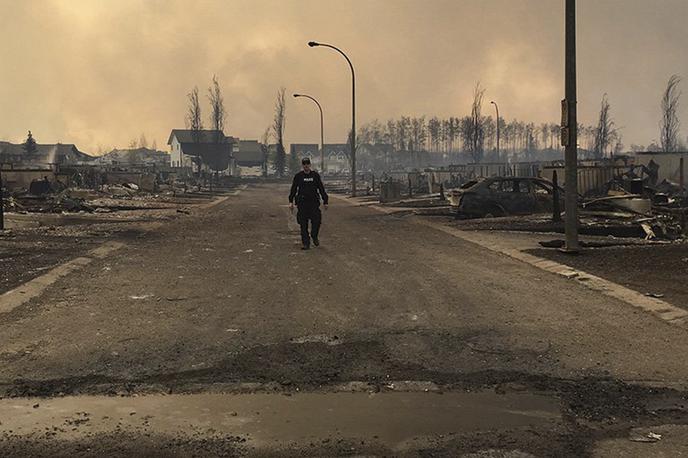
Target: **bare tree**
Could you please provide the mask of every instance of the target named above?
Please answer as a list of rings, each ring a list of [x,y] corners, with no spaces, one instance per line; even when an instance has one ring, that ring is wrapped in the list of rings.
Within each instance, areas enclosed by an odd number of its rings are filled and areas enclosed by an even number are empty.
[[[604,94],[602,99],[598,123],[597,127],[594,128],[594,140],[593,151],[596,158],[603,158],[606,154],[608,148],[610,147],[614,140],[617,140],[617,129],[613,120],[610,114],[610,105],[607,98],[607,94]]]
[[[440,138],[440,134],[442,123],[437,117],[433,117],[428,120],[427,127],[428,136],[429,138],[430,150],[435,152],[439,151]]]
[[[410,129],[411,121],[410,117],[406,116],[402,116],[397,122],[395,128],[395,132],[398,143],[397,149],[401,151],[409,151],[410,135]]]
[[[410,136],[413,143],[413,149],[417,152],[424,151],[425,149],[427,138],[427,129],[426,125],[425,116],[419,118],[415,117],[411,119],[411,127]]]
[[[195,142],[200,142],[203,128],[202,116],[199,97],[198,87],[194,87],[187,96],[188,100],[188,105],[186,119],[187,128],[192,131],[192,137]]]
[[[284,133],[286,117],[286,111],[285,88],[281,87],[278,91],[275,106],[275,110],[272,129],[276,142],[276,152],[274,160],[274,166],[278,177],[283,177],[286,170],[286,152],[284,146]]]
[[[268,170],[269,148],[269,144],[271,133],[271,128],[267,127],[264,132],[261,138],[261,142],[260,146],[263,158],[263,170],[262,172],[264,177],[268,177]]]
[[[480,82],[478,82],[475,87],[473,97],[472,109],[468,127],[468,147],[474,162],[477,163],[481,162],[483,155],[484,131],[484,121],[481,114],[482,105],[485,89],[480,87]]]
[[[193,142],[200,143],[202,139],[202,132],[203,128],[202,115],[200,104],[198,87],[195,86],[187,96],[188,100],[188,105],[186,119],[187,128],[191,130],[191,135]],[[197,165],[198,179],[198,185],[200,191],[200,183],[201,171],[203,163],[203,158],[199,155],[192,157],[192,162]]]
[[[679,100],[681,93],[678,88],[681,78],[677,75],[672,75],[669,79],[661,101],[662,118],[660,126],[660,139],[663,152],[674,152],[678,150],[679,144],[679,131],[680,123],[677,112],[679,104]]]
[[[394,120],[391,119],[386,122],[386,132],[385,141],[390,144],[391,144],[394,149],[397,150],[398,142],[398,138],[397,125]]]
[[[211,111],[210,116],[211,128],[216,131],[216,143],[221,140],[219,137],[223,131],[224,133],[225,123],[227,116],[224,104],[224,100],[221,91],[219,83],[216,76],[214,74],[211,85],[208,89],[208,94],[207,96],[210,103],[210,107]]]
[[[138,143],[138,147],[141,148],[148,148],[148,142],[144,132],[142,133],[139,139]]]

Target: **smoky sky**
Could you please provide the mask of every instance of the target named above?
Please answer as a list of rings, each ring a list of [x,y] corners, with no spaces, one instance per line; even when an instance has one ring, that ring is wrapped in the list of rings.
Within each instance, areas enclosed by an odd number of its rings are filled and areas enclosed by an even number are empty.
[[[498,101],[503,118],[537,122],[558,122],[563,90],[564,0],[268,0],[0,0],[0,139],[22,141],[30,128],[40,143],[75,143],[88,153],[125,145],[142,134],[162,148],[171,129],[183,127],[187,93],[196,84],[204,95],[214,73],[220,81],[229,115],[227,134],[256,140],[272,121],[274,101],[278,87],[318,97],[325,111],[326,142],[344,142],[350,125],[351,81],[346,61],[329,49],[306,47],[309,39],[335,44],[349,54],[357,71],[357,123],[400,116],[463,116],[470,112],[471,93],[478,80],[486,90],[484,112],[491,115],[490,100]],[[578,58],[579,118],[586,124],[594,123],[602,96],[607,92],[615,122],[622,128],[623,144],[646,144],[658,139],[659,103],[663,88],[672,73],[686,78],[681,87],[688,88],[688,0],[578,0]],[[320,134],[316,108],[308,100],[287,98],[286,142],[317,142]],[[679,114],[683,121],[682,136],[688,135],[688,100],[683,100]],[[209,110],[203,97],[205,122]]]

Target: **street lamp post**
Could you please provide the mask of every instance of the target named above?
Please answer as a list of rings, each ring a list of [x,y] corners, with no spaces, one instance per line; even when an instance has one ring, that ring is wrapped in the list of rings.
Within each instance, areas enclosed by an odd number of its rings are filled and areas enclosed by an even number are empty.
[[[352,78],[352,125],[350,138],[352,183],[352,196],[356,197],[356,129],[355,116],[356,112],[355,97],[356,92],[355,89],[355,73],[353,65],[351,61],[345,53],[335,46],[328,44],[311,41],[308,42],[308,46],[313,47],[321,46],[330,48],[341,54],[347,61],[350,67]]]
[[[314,97],[304,94],[293,94],[294,98],[302,97],[307,98],[313,101],[317,106],[319,110],[320,114],[320,126],[321,140],[320,144],[321,162],[321,173],[324,174],[325,172],[325,163],[324,140],[324,131],[323,112],[322,108],[320,104]]]
[[[500,120],[498,104],[494,101],[490,102],[495,106],[497,119],[496,124],[497,147],[497,157],[499,161],[501,159],[500,150]]]

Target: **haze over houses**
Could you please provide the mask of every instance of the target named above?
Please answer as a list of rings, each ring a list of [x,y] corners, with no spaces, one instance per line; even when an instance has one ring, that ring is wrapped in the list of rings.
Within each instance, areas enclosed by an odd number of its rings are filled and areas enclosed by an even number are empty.
[[[349,156],[350,146],[347,144],[324,144],[324,154],[325,164],[324,173],[337,174],[350,172]],[[316,169],[320,169],[321,165],[320,145],[316,144],[302,143],[294,143],[290,145],[290,155],[296,155],[298,159],[309,158],[314,165]]]
[[[101,156],[95,158],[95,163],[106,165],[118,165],[122,166],[135,165],[145,165],[161,167],[170,167],[170,155],[166,152],[144,147],[139,148],[125,149],[115,149]]]
[[[35,144],[35,151],[26,151],[24,144],[15,144],[4,141],[0,141],[0,163],[9,164],[16,168],[43,166],[50,166],[58,164],[70,164],[87,163],[94,160],[94,157],[81,151],[73,144]]]

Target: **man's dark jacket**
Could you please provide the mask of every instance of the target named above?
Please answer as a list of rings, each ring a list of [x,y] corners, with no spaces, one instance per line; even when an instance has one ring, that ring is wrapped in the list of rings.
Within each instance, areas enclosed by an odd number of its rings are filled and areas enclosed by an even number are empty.
[[[319,207],[321,197],[324,204],[328,205],[328,196],[326,192],[320,176],[317,172],[313,171],[307,174],[303,170],[294,176],[289,197],[289,202],[294,203],[301,208],[315,208]]]

